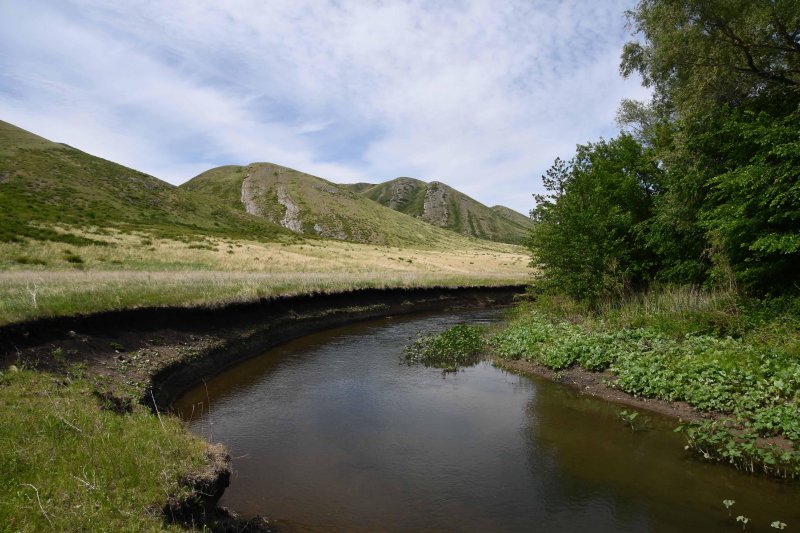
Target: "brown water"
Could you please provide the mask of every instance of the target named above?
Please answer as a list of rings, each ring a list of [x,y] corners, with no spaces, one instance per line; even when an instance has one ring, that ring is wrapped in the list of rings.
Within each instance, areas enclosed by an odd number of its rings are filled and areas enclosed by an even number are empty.
[[[439,331],[464,320],[475,324],[499,319],[498,311],[474,311],[455,314],[376,320],[305,337],[241,364],[187,394],[176,405],[196,433],[228,445],[233,457],[234,477],[221,503],[247,516],[259,514],[287,522],[297,530],[380,531],[742,531],[734,518],[741,513],[751,519],[748,531],[773,531],[769,523],[778,519],[788,524],[787,532],[800,529],[800,488],[698,461],[684,451],[684,438],[672,432],[673,421],[643,413],[636,421],[648,429],[634,432],[617,418],[621,407],[581,395],[558,384],[513,375],[485,363],[445,377],[437,370],[401,365],[402,348],[415,334]],[[731,518],[721,503],[725,499],[735,499]]]

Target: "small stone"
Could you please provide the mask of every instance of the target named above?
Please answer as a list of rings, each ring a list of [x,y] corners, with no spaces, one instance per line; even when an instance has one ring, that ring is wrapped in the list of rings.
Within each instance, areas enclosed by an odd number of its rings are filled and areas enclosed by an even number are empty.
[[[11,373],[19,373],[19,369],[18,367],[14,365],[10,365],[8,368],[8,372]]]

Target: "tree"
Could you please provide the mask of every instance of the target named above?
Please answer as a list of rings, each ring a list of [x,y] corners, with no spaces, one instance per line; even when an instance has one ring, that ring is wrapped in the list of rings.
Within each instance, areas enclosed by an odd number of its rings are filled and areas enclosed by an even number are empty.
[[[621,71],[625,77],[638,71],[645,85],[654,88],[656,102],[677,112],[682,117],[694,111],[706,112],[710,106],[739,106],[746,102],[763,101],[779,102],[788,99],[796,102],[800,92],[800,12],[796,0],[641,0],[636,8],[626,13],[630,27],[643,36],[644,41],[627,42],[622,53]]]
[[[529,243],[533,258],[531,263],[540,273],[538,285],[541,290],[553,290],[593,301],[602,297],[640,288],[648,283],[656,266],[652,255],[645,246],[638,226],[651,216],[652,197],[655,192],[657,169],[640,144],[628,134],[614,139],[577,147],[577,154],[568,164],[558,159],[543,178],[548,195],[536,195],[537,205],[531,214],[535,223]]]
[[[717,132],[717,137],[724,140],[720,149],[724,153],[727,169],[711,179],[709,199],[701,215],[703,225],[718,245],[723,248],[731,268],[738,279],[745,287],[763,293],[773,293],[800,286],[800,108],[794,113],[778,119],[765,113],[733,112]]]
[[[618,121],[633,131],[652,151],[661,171],[658,196],[654,199],[653,217],[645,223],[648,247],[658,255],[662,268],[657,277],[672,281],[696,283],[713,274],[712,263],[730,267],[740,285],[760,292],[790,289],[797,280],[797,242],[800,238],[797,157],[797,111],[800,100],[800,10],[796,0],[642,0],[627,15],[630,26],[642,39],[624,46],[620,71],[627,76],[637,71],[655,94],[649,104],[623,102]]]

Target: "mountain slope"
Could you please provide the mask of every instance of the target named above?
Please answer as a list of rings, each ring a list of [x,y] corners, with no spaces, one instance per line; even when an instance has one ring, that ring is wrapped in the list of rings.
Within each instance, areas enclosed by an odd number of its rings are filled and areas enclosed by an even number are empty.
[[[350,186],[364,196],[382,205],[417,218],[435,226],[447,229],[471,237],[518,244],[525,241],[530,225],[504,211],[493,210],[447,185],[439,182],[427,183],[413,178],[402,177],[367,188],[362,183]],[[527,220],[523,215],[516,213],[523,219]],[[503,208],[513,213],[509,208]]]
[[[469,246],[469,242],[458,236],[431,226],[421,221],[380,205],[343,186],[292,169],[269,163],[254,163],[247,166],[233,166],[219,167],[205,172],[180,186],[185,190],[208,197],[218,198],[228,206],[236,206],[243,211],[263,218],[297,233],[350,241],[394,245],[432,245],[458,244]]]
[[[26,238],[82,243],[80,238],[54,230],[54,226],[93,227],[115,227],[125,229],[143,229],[177,237],[194,233],[224,236],[249,236],[253,238],[274,238],[288,233],[280,227],[227,206],[215,199],[202,198],[146,174],[88,154],[68,146],[52,142],[5,122],[0,122],[0,241],[11,241]]]
[[[507,207],[499,205],[496,205],[489,208],[501,216],[516,224],[529,229],[533,227],[533,221],[527,216]]]

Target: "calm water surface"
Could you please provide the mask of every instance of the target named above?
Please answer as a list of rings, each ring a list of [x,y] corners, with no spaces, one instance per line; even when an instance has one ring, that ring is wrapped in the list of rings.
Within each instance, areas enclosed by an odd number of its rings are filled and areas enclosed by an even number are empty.
[[[673,422],[645,413],[638,418],[648,429],[634,432],[617,418],[621,407],[580,395],[560,385],[510,374],[485,363],[445,377],[438,370],[401,364],[402,349],[415,335],[440,331],[459,322],[486,323],[500,319],[499,311],[471,311],[454,314],[386,319],[341,328],[291,342],[236,367],[187,394],[175,405],[197,434],[226,443],[233,457],[234,477],[221,503],[247,516],[259,514],[284,521],[297,530],[384,531],[742,531],[721,504],[724,499],[734,499],[733,517],[742,514],[751,518],[751,531],[776,531],[768,526],[776,519],[788,523],[787,531],[800,530],[800,488],[695,461],[683,449],[683,437],[672,432]]]

